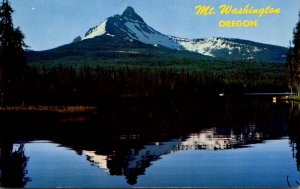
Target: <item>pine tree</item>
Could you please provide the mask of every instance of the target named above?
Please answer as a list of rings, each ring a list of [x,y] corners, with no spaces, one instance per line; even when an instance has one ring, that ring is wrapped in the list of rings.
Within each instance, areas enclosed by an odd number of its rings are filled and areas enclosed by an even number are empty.
[[[26,68],[26,62],[25,53],[23,48],[26,47],[24,40],[24,36],[19,28],[14,28],[13,23],[12,16],[13,10],[8,0],[4,0],[0,6],[0,99],[3,98],[5,92],[11,88],[16,89],[22,85],[22,80],[24,80],[24,75]]]
[[[294,35],[293,42],[294,46],[293,51],[294,60],[293,60],[295,65],[296,77],[296,82],[298,95],[300,92],[300,13],[299,15],[299,20],[294,30]]]
[[[0,8],[0,57],[1,67],[3,70],[4,74],[10,75],[15,74],[20,74],[25,69],[26,65],[25,53],[24,52],[23,47],[27,47],[26,46],[23,40],[24,40],[24,36],[19,28],[14,28],[12,18],[13,9],[12,9],[8,0],[4,0]]]
[[[295,84],[295,75],[293,67],[295,65],[294,62],[293,47],[292,49],[291,43],[287,54],[287,61],[285,67],[286,65],[286,76],[289,87],[292,90]]]
[[[286,65],[287,71],[287,76],[288,82],[290,86],[291,87],[296,89],[298,96],[300,93],[300,12],[299,14],[299,18],[298,22],[295,27],[293,33],[293,47],[290,47],[290,49],[287,55],[287,61]]]

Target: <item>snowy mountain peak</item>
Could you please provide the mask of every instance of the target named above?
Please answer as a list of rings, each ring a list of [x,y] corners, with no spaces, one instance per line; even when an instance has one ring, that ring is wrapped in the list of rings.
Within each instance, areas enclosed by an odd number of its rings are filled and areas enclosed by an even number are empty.
[[[245,40],[224,38],[218,38],[196,39],[191,40],[189,39],[170,36],[162,34],[145,23],[143,19],[137,14],[133,8],[129,6],[121,15],[117,15],[107,18],[97,26],[88,30],[83,40],[90,39],[101,36],[109,36],[112,38],[116,37],[131,41],[135,40],[143,43],[152,45],[156,47],[163,46],[172,49],[189,51],[212,57],[221,58],[228,58],[249,60],[262,59],[265,57],[271,57],[275,60],[284,60],[285,56],[284,56],[286,49],[281,47],[263,44]]]
[[[144,22],[144,21],[135,11],[132,7],[128,6],[122,14],[121,16],[125,18],[130,19],[135,21]]]
[[[162,46],[174,49],[183,49],[181,45],[178,43],[170,36],[164,35],[147,25],[141,17],[136,13],[132,7],[127,7],[125,11],[124,11],[122,15],[117,15],[108,18],[97,26],[89,30],[86,34],[83,40],[90,39],[94,38],[99,36],[106,35],[113,37],[115,36],[120,37],[124,39],[136,40],[146,44],[150,44],[156,46]]]

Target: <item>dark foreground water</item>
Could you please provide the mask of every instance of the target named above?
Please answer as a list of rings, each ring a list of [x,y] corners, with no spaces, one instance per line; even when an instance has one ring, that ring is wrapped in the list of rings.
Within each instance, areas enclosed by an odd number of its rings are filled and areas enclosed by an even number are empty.
[[[300,160],[300,140],[299,136],[300,110],[298,106],[294,104],[283,102],[272,103],[272,99],[252,99],[228,100],[217,99],[204,102],[190,99],[183,100],[155,99],[118,99],[99,102],[99,109],[95,112],[90,112],[82,114],[65,114],[24,112],[20,113],[4,112],[0,113],[0,150],[0,186],[9,187],[78,187],[83,188],[100,187],[291,187],[300,186],[300,174],[299,170]]]

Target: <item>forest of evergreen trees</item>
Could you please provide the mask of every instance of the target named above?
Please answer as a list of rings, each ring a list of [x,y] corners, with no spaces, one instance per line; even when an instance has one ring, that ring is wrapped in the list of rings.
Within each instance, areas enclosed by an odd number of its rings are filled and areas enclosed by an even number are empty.
[[[25,95],[27,99],[31,99],[32,103],[36,102],[41,103],[46,99],[51,103],[75,102],[78,103],[91,103],[96,101],[103,97],[136,97],[143,96],[188,97],[190,96],[215,97],[221,93],[232,94],[239,94],[249,92],[278,92],[286,90],[287,85],[284,78],[284,65],[280,65],[260,64],[260,66],[254,65],[252,67],[248,65],[243,69],[236,69],[236,64],[220,65],[203,64],[198,70],[193,67],[179,67],[179,66],[151,68],[147,67],[100,67],[92,68],[88,66],[84,66],[78,70],[62,66],[56,67],[49,69],[42,68],[38,69],[34,68],[30,69],[27,76],[26,85],[23,96]],[[211,72],[203,68],[212,68]],[[238,65],[240,68],[244,65]]]

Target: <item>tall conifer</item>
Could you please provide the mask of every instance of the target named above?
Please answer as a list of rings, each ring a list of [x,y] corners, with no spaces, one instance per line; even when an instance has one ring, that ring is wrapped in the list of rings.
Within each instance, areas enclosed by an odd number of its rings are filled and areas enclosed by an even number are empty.
[[[13,9],[12,9],[8,0],[3,0],[2,4],[0,7],[0,59],[1,67],[3,70],[4,74],[10,75],[15,74],[19,74],[25,69],[26,65],[25,53],[23,48],[26,47],[24,40],[24,36],[19,28],[14,28],[12,18]]]
[[[300,13],[298,22],[295,27],[293,33],[293,45],[290,49],[287,55],[287,61],[286,65],[287,71],[287,77],[290,87],[295,88],[299,96],[300,92]]]

